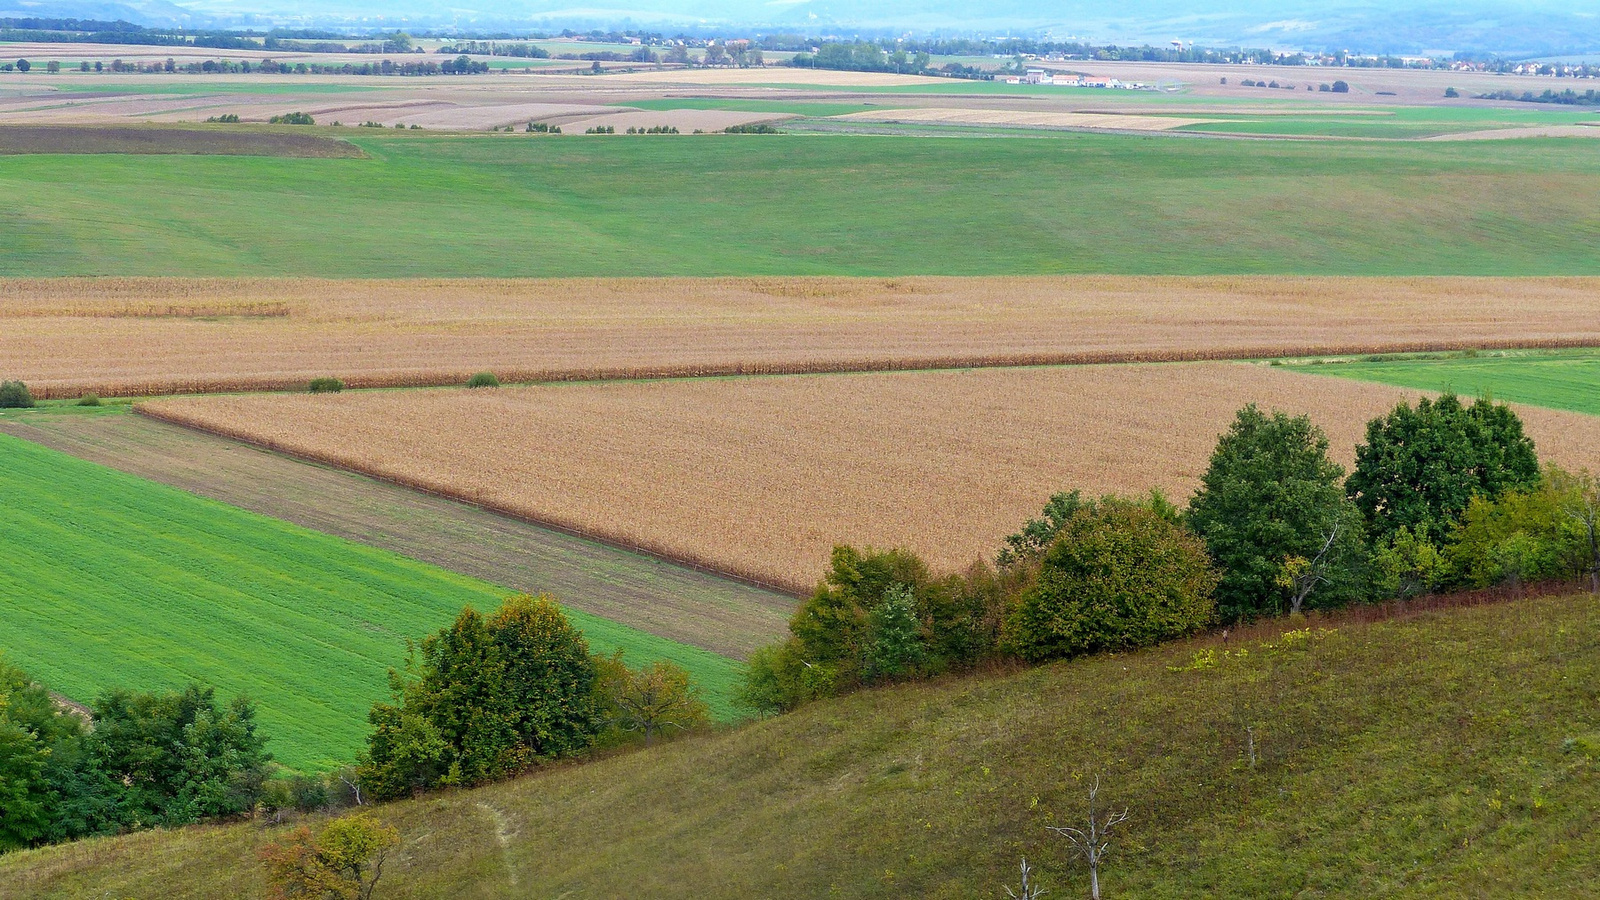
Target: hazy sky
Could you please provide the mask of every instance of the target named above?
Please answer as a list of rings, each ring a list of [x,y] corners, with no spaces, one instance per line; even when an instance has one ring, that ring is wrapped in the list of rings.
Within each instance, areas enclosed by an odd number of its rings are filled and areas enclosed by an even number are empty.
[[[696,0],[409,0],[0,0],[0,15],[20,13],[116,17],[121,10],[152,24],[170,24],[187,14],[223,22],[258,15],[274,23],[393,22],[466,28],[535,23],[552,28],[643,28],[663,31],[744,27],[768,31],[789,29],[831,34],[1028,33],[1101,42],[1145,42],[1192,41],[1204,45],[1242,45],[1280,49],[1346,49],[1369,52],[1496,51],[1511,54],[1600,52],[1600,0],[1397,0],[1381,3],[1364,0],[1034,0]]]

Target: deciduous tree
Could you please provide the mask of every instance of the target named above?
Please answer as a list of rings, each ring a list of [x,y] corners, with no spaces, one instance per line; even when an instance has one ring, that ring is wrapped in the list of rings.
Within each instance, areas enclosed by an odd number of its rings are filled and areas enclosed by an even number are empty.
[[[1335,605],[1357,595],[1364,544],[1358,515],[1343,494],[1344,470],[1327,457],[1327,436],[1304,416],[1294,417],[1275,411],[1269,416],[1252,404],[1241,410],[1229,430],[1220,438],[1201,486],[1191,502],[1186,521],[1201,536],[1222,577],[1216,592],[1218,615],[1225,622],[1284,611],[1296,605]]]

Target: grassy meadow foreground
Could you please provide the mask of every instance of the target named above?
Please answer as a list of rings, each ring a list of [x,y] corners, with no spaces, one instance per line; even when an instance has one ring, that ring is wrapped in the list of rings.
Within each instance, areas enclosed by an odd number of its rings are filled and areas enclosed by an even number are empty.
[[[1054,897],[1086,892],[1084,870],[1045,826],[1081,821],[1088,778],[1102,775],[1102,798],[1131,814],[1101,874],[1108,896],[1157,898],[1325,896],[1402,897],[1579,897],[1600,881],[1600,858],[1593,853],[1600,736],[1592,714],[1600,671],[1600,605],[1583,594],[1524,599],[1361,624],[1358,616],[1261,626],[1220,645],[1209,637],[1134,654],[1105,655],[1023,672],[872,691],[816,704],[772,720],[496,785],[380,807],[373,814],[398,827],[404,841],[383,876],[388,898],[601,896],[704,897],[804,896],[969,898],[1001,896],[1024,855]],[[264,888],[255,850],[286,829],[248,822],[91,841],[0,856],[0,898],[155,896],[180,900],[258,895]]]
[[[353,387],[461,384],[473,372],[489,368],[505,382],[581,378],[1223,358],[1600,343],[1600,280],[1589,278],[1072,277],[413,280],[82,278],[0,280],[0,311],[6,378],[21,378],[41,397],[76,397],[89,390],[106,396],[301,388],[315,376],[337,376]]]
[[[1247,402],[1308,414],[1329,433],[1336,459],[1349,466],[1367,421],[1417,392],[1242,363],[1187,363],[559,384],[492,390],[371,391],[329,395],[240,395],[153,400],[138,405],[146,413],[460,498],[800,592],[810,590],[835,543],[911,548],[937,567],[955,570],[995,552],[1002,539],[1065,485],[1097,493],[1141,494],[1156,486],[1181,500],[1193,491],[1217,437]],[[1600,418],[1528,407],[1519,410],[1544,457],[1575,469],[1589,465],[1600,436]]]
[[[386,669],[404,664],[406,643],[448,622],[466,604],[492,610],[508,590],[374,548],[344,541],[97,466],[0,434],[0,482],[6,509],[0,527],[9,562],[0,569],[0,591],[7,599],[0,616],[6,660],[85,704],[113,686],[178,689],[193,679],[212,683],[227,695],[246,693],[257,702],[271,752],[287,767],[312,770],[348,763],[362,743],[367,709],[387,693]],[[661,638],[576,610],[567,611],[598,653],[621,649],[635,662],[670,659],[693,673],[720,716],[731,716],[728,694],[738,666],[729,658]]]

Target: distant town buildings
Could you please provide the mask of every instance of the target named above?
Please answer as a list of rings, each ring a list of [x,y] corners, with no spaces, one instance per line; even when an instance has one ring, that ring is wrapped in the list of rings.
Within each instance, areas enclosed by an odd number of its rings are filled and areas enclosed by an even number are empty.
[[[1157,86],[1142,82],[1124,81],[1113,78],[1101,78],[1093,76],[1067,73],[1055,73],[1039,68],[1028,68],[1023,75],[1006,76],[1003,81],[1007,84],[1050,85],[1069,87],[1134,90],[1158,90]]]

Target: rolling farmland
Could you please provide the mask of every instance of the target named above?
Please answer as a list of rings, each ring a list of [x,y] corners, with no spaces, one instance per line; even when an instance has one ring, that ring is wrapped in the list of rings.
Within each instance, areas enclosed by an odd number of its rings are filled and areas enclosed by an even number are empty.
[[[0,378],[22,378],[42,397],[75,397],[86,391],[115,395],[300,388],[312,377],[336,376],[357,387],[460,384],[474,371],[492,369],[505,381],[702,374],[860,370],[1041,363],[1255,357],[1477,347],[1600,344],[1600,279],[1173,277],[1075,276],[1071,277],[452,280],[148,279],[0,279]]]
[[[1336,458],[1349,465],[1367,420],[1416,392],[1347,380],[1315,378],[1261,365],[1204,363],[543,385],[513,389],[367,392],[341,395],[225,396],[149,401],[139,407],[153,415],[239,437],[752,578],[806,591],[821,574],[834,543],[911,547],[937,566],[960,567],[992,551],[1056,490],[1141,493],[1158,486],[1181,500],[1194,488],[1218,435],[1247,401],[1309,415],[1329,432]],[[1529,430],[1546,457],[1572,467],[1593,466],[1592,448],[1600,442],[1600,418],[1524,407]]]
[[[832,135],[684,135],[641,139],[408,133],[331,129],[366,153],[365,159],[287,159],[237,156],[30,155],[8,159],[0,178],[9,228],[0,233],[0,275],[218,275],[422,276],[1005,275],[1088,272],[1128,274],[1593,275],[1600,210],[1592,202],[1600,158],[1561,139],[1433,143],[1161,139],[1052,132],[1026,140]],[[993,215],[974,215],[974,197],[1005,198]]]
[[[311,770],[351,761],[366,732],[365,712],[386,693],[385,670],[403,663],[405,643],[447,624],[466,603],[491,610],[508,591],[391,553],[320,534],[87,463],[6,435],[0,435],[0,489],[7,511],[0,519],[0,596],[6,598],[0,621],[6,659],[75,700],[87,702],[109,687],[174,688],[196,679],[214,684],[224,696],[247,692],[258,704],[261,724],[280,763]],[[727,658],[648,635],[589,614],[568,610],[597,652],[623,648],[634,661],[673,659],[693,672],[724,717],[729,711],[725,697],[737,665]]]

